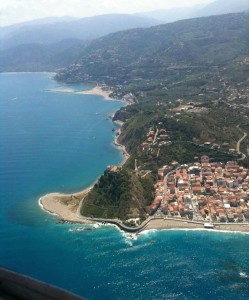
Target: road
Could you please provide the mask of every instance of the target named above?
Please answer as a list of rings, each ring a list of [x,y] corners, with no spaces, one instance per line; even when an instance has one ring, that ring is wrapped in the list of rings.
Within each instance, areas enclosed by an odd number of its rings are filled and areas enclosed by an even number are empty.
[[[244,160],[246,158],[246,154],[242,153],[240,150],[240,146],[242,141],[247,137],[247,133],[242,131],[239,127],[239,124],[237,127],[243,134],[243,135],[238,141],[236,146],[236,150],[238,154],[242,154],[242,158],[238,160]]]

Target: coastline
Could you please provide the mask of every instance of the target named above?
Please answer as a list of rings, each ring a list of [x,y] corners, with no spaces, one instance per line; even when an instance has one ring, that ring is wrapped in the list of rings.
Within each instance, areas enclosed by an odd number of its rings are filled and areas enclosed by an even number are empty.
[[[70,88],[66,88],[50,89],[44,90],[44,92],[57,93],[73,94],[80,95],[98,95],[104,97],[105,100],[122,101],[124,100],[118,100],[111,97],[109,96],[111,95],[113,91],[109,89],[107,90],[103,89],[103,87],[97,85],[97,86],[94,87],[90,89],[86,90],[77,91],[77,90]]]
[[[115,136],[115,139],[113,143],[117,148],[121,151],[124,158],[122,162],[118,165],[121,167],[125,164],[125,162],[129,159],[130,155],[127,151],[125,146],[119,143],[118,140],[119,137],[121,133],[121,129],[120,127],[118,135]],[[115,121],[115,123],[116,123],[120,126],[124,125],[119,123]]]
[[[112,93],[112,91],[110,90],[105,90],[101,87],[99,86],[97,86],[93,87],[93,88],[89,90],[85,90],[77,92],[74,93],[76,94],[91,95],[95,94],[93,95],[99,95],[103,97],[107,100],[115,100],[110,97],[110,96]]]
[[[142,223],[142,225],[137,228],[128,228],[122,224],[120,220],[115,219],[111,220],[91,219],[80,215],[80,209],[86,195],[91,190],[93,186],[91,186],[77,193],[67,194],[53,193],[42,196],[39,200],[39,204],[42,209],[50,214],[57,215],[62,221],[76,223],[87,224],[91,224],[99,222],[103,222],[111,225],[115,225],[123,231],[137,233],[142,233],[147,231],[162,230],[197,230],[218,232],[231,233],[242,233],[249,234],[249,224],[246,225],[234,223],[224,223],[214,224],[214,229],[210,229],[204,228],[204,222],[191,222],[183,219],[183,220],[168,218],[156,218],[150,217]],[[78,94],[93,94],[102,96],[107,100],[116,100],[110,98],[111,90],[105,91],[101,87],[97,86],[89,90],[83,91],[77,91],[70,89],[46,90],[49,92],[69,93]],[[119,132],[115,137],[113,143],[122,153],[124,157],[123,161],[118,165],[122,167],[130,156],[126,149],[126,147],[118,142],[118,139],[121,133],[121,129],[124,123],[120,121],[112,121],[120,126]]]
[[[59,217],[62,221],[76,223],[91,224],[96,222],[88,218],[83,217],[80,213],[80,209],[83,201],[88,192],[92,189],[93,185],[79,192],[74,193],[70,194],[64,194],[56,192],[47,194],[39,198],[38,203],[42,210],[46,212]],[[97,86],[89,90],[83,91],[76,91],[72,89],[62,89],[44,90],[47,92],[77,94],[92,94],[99,95],[103,97],[107,100],[116,100],[109,97],[112,91],[104,91],[101,87]],[[120,121],[113,121],[120,126],[119,133],[115,137],[113,144],[119,149],[122,154],[124,159],[122,161],[118,166],[123,166],[127,160],[130,156],[126,149],[126,147],[118,142],[118,138],[121,133],[121,128],[124,123]]]
[[[53,193],[47,194],[39,198],[38,203],[42,210],[50,214],[58,216],[62,221],[87,224],[93,223],[79,215],[79,211],[81,204],[85,197],[92,187],[93,186],[83,190],[83,191],[71,194],[67,194]]]
[[[92,189],[93,185],[79,192],[74,193],[70,194],[52,193],[47,194],[39,198],[38,203],[42,210],[46,212],[59,217],[63,221],[67,222],[89,224],[96,223],[96,221],[86,218],[80,214],[80,209],[86,195]],[[113,143],[121,151],[124,158],[119,165],[122,167],[130,156],[126,149],[124,145],[118,143],[118,139],[119,135],[117,135]]]
[[[229,223],[220,223],[214,224],[214,229],[208,229],[203,227],[205,226],[201,223],[196,223],[188,222],[183,220],[163,219],[152,219],[148,224],[145,229],[146,230],[199,230],[213,232],[235,233],[240,233],[249,234],[249,224]]]
[[[112,101],[117,101],[125,103],[126,105],[130,105],[130,102],[126,101],[123,99],[117,99],[110,96],[113,92],[111,89],[104,89],[103,87],[96,85],[96,86],[90,89],[86,90],[78,90],[80,91],[71,88],[67,88],[49,89],[45,89],[44,92],[55,93],[73,94],[80,95],[97,95],[102,96],[105,100]]]
[[[223,233],[234,233],[249,234],[249,223],[214,223],[214,228],[212,229],[204,228],[204,222],[195,222],[170,218],[156,217],[157,218],[150,217],[143,222],[142,225],[136,228],[127,228],[121,221],[116,219],[110,220],[86,218],[80,214],[80,209],[86,195],[92,189],[93,185],[79,192],[70,194],[53,193],[42,196],[39,200],[39,206],[46,212],[58,216],[62,222],[85,224],[104,223],[110,225],[114,225],[122,231],[125,232],[135,234],[141,234],[152,231],[170,230],[170,231],[174,230],[197,231],[218,232]],[[124,145],[118,143],[118,138],[122,130],[120,130],[113,143],[114,145],[118,147],[124,156],[124,160],[120,164],[121,167],[130,156]],[[124,123],[115,121],[118,125],[122,126]]]

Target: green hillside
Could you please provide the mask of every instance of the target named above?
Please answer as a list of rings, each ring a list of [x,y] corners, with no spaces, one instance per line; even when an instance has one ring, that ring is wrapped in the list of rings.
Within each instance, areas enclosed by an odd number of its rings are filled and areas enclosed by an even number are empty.
[[[248,72],[248,65],[242,66],[238,65],[248,56],[249,43],[248,32],[249,25],[248,14],[241,13],[179,21],[174,23],[152,27],[148,29],[134,29],[109,35],[93,42],[83,50],[81,56],[73,65],[63,70],[55,78],[67,82],[87,82],[92,81],[105,83],[114,89],[114,95],[119,97],[128,92],[132,92],[138,97],[139,101],[176,99],[181,97],[198,99],[199,94],[205,94],[204,99],[211,99],[228,95],[223,83],[236,84],[237,80],[246,81]]]
[[[110,219],[111,218],[118,218],[125,221],[128,218],[144,218],[145,214],[145,206],[151,203],[152,199],[152,195],[154,188],[151,179],[143,179],[136,175],[136,174],[120,168],[114,168],[112,169],[106,170],[84,200],[81,210],[82,215],[90,217]]]

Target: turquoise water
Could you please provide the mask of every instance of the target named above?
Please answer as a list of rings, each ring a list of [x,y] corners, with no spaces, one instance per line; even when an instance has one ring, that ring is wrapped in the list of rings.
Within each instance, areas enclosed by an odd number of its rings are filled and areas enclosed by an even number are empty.
[[[43,73],[33,74],[0,74],[0,206],[0,265],[72,291],[89,299],[249,299],[249,235],[241,234],[230,234],[201,231],[154,231],[143,234],[133,241],[114,227],[106,226],[95,228],[91,231],[74,231],[83,225],[57,224],[57,218],[43,212],[38,205],[38,198],[45,193],[57,191],[65,192],[76,191],[88,186],[101,174],[107,165],[120,163],[123,159],[119,151],[112,145],[114,124],[107,118],[123,104],[119,102],[105,101],[101,96],[46,93],[45,89],[63,87],[52,80],[52,74]],[[72,88],[85,89],[86,85]]]

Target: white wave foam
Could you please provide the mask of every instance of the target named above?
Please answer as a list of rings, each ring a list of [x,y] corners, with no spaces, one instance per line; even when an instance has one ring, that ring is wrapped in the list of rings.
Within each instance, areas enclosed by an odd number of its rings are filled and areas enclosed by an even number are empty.
[[[243,278],[248,278],[249,277],[246,273],[241,271],[242,272],[239,272],[240,277]]]
[[[50,213],[48,214],[55,216],[59,216],[55,213],[51,212],[48,210],[46,210],[41,202],[41,201],[43,197],[40,197],[38,201],[38,205],[39,205],[41,209],[47,213]]]

